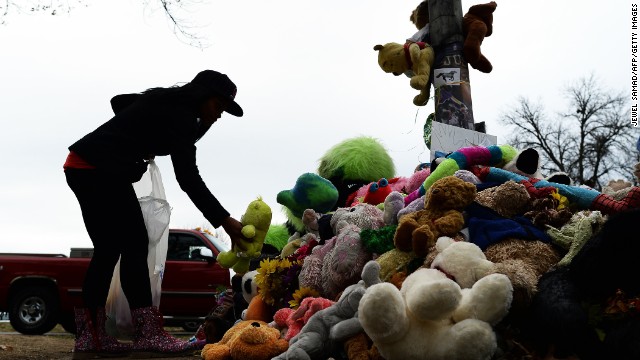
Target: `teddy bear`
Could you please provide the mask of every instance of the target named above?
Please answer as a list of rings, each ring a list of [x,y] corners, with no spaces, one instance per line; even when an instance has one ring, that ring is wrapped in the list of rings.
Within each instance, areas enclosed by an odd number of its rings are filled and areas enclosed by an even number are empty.
[[[293,309],[288,307],[282,308],[276,311],[273,317],[274,321],[268,325],[281,329],[280,330],[285,332],[283,338],[288,341],[299,333],[302,328],[309,320],[313,314],[334,304],[335,301],[320,297],[305,297],[302,301],[297,309]]]
[[[530,207],[530,196],[524,185],[511,180],[502,184],[479,191],[476,196],[474,201],[482,205],[491,209],[500,215],[506,218],[512,218],[517,215],[523,215]]]
[[[464,39],[463,48],[463,54],[466,61],[474,68],[482,72],[488,73],[492,71],[492,66],[488,59],[481,53],[480,47],[485,37],[489,37],[492,33],[493,25],[493,13],[497,6],[496,2],[493,1],[488,3],[471,6],[466,14],[462,17],[462,30]],[[427,0],[423,0],[411,13],[409,20],[416,26],[419,31],[407,40],[411,41],[424,41],[429,42],[429,8]]]
[[[448,275],[463,288],[471,287],[477,279],[492,273],[499,273],[507,276],[511,282],[513,293],[509,317],[514,322],[522,320],[537,291],[537,283],[540,277],[556,264],[560,258],[559,252],[552,245],[538,241],[531,241],[515,239],[509,239],[493,244],[483,252],[476,244],[463,241],[456,241],[447,237],[440,237],[436,243],[435,250],[435,257],[425,260],[425,266],[438,269]]]
[[[267,322],[252,320],[240,321],[227,331],[219,342],[205,345],[201,352],[201,358],[205,360],[267,360],[286,351],[288,347],[288,342],[280,337],[280,331],[274,328],[268,326]]]
[[[463,54],[465,59],[473,68],[485,73],[490,73],[492,70],[492,65],[488,59],[481,53],[480,48],[485,37],[489,37],[492,33],[493,27],[493,13],[497,6],[495,0],[485,4],[480,4],[471,6],[468,11],[463,17],[463,34],[464,38],[463,49]]]
[[[427,104],[430,96],[430,74],[435,58],[434,50],[429,44],[422,42],[408,42],[404,44],[394,42],[390,42],[383,45],[379,44],[374,46],[373,50],[378,51],[378,63],[382,70],[387,73],[391,73],[396,76],[404,74],[409,70],[413,71],[410,80],[410,86],[415,89],[421,91],[413,98],[413,104],[417,106],[423,106]]]
[[[492,326],[501,320],[508,311],[511,300],[511,284],[504,274],[490,274],[479,279],[471,288],[463,289],[440,270],[429,268],[420,268],[405,278],[400,290],[390,283],[383,282],[369,287],[360,301],[358,309],[358,317],[362,326],[384,359],[388,360],[405,359],[490,359],[497,348],[497,341]]]
[[[260,256],[263,245],[266,235],[271,223],[272,215],[271,209],[263,200],[259,197],[248,205],[246,212],[242,215],[240,221],[243,226],[241,231],[243,235],[252,241],[247,241],[241,240],[241,244],[246,248],[243,251],[236,243],[231,250],[220,252],[217,257],[218,264],[226,268],[231,268],[238,274],[243,274],[249,271],[250,260]]]
[[[454,237],[463,227],[465,222],[462,213],[465,207],[472,203],[476,195],[476,186],[466,182],[454,176],[447,176],[435,182],[425,197],[425,205],[422,210],[402,216],[399,221],[394,238],[394,243],[397,248],[404,251],[414,251],[417,256],[423,257],[427,255],[429,248],[434,245],[438,237],[445,235]]]
[[[428,0],[422,0],[418,5],[411,13],[409,19],[416,27],[419,32],[415,34],[408,40],[413,41],[424,41],[428,42],[428,35],[429,13]]]
[[[379,353],[377,349],[365,332],[362,332],[344,341],[343,349],[346,354],[348,360],[384,360]]]
[[[369,261],[362,270],[361,279],[358,283],[346,287],[335,304],[313,314],[301,331],[289,341],[289,347],[286,352],[273,358],[273,360],[323,360],[336,350],[337,345],[363,331],[358,314],[358,307],[366,289],[379,283],[379,265],[374,261]]]

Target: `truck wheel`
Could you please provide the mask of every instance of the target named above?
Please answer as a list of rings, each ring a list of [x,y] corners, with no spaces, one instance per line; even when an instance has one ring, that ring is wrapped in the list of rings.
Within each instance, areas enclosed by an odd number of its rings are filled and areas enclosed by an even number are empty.
[[[40,287],[27,287],[20,290],[11,298],[9,313],[10,323],[15,330],[26,335],[40,335],[51,331],[57,323],[56,315],[58,311],[58,301],[55,295],[50,290]]]

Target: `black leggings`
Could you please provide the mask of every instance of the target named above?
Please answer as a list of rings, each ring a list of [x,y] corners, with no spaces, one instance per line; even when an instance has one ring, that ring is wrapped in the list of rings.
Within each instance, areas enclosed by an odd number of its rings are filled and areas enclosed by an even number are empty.
[[[94,247],[94,252],[83,283],[83,304],[94,313],[96,308],[105,306],[114,268],[120,256],[121,258],[120,269],[121,285],[131,309],[152,306],[152,300],[147,259],[149,240],[144,220],[138,200],[132,185],[129,181],[97,170],[85,169],[66,169],[65,173],[68,184],[78,199],[86,228]]]

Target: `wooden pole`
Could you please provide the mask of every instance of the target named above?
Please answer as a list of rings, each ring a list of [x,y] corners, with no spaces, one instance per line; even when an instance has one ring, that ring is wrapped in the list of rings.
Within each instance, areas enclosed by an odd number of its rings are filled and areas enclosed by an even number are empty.
[[[433,68],[433,81],[435,92],[435,121],[472,130],[475,130],[472,106],[468,65],[463,58],[462,50],[463,40],[462,13],[461,0],[428,0],[429,12],[429,28],[431,43],[435,53],[435,62]]]

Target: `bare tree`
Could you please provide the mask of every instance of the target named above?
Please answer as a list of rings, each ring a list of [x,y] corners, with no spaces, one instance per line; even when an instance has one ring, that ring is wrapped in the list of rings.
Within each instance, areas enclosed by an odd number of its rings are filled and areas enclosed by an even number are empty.
[[[203,38],[198,35],[197,28],[190,23],[187,16],[181,16],[192,7],[202,2],[201,0],[141,0],[146,9],[153,11],[160,9],[164,12],[174,33],[180,40],[197,47],[202,48],[206,46]],[[56,15],[64,13],[69,13],[75,8],[88,6],[86,0],[0,0],[0,25],[5,25],[7,16],[12,12],[19,13],[47,13],[51,15]]]
[[[634,182],[633,167],[640,159],[635,147],[639,132],[631,123],[630,114],[629,97],[622,92],[615,93],[603,88],[593,74],[567,86],[563,92],[568,101],[568,111],[556,114],[553,118],[548,118],[542,105],[532,103],[524,97],[519,98],[516,105],[501,115],[500,122],[514,130],[506,142],[519,149],[534,148],[541,154],[541,170],[547,174],[557,171],[567,172],[575,183],[589,186],[599,190],[610,180],[620,178]]]

